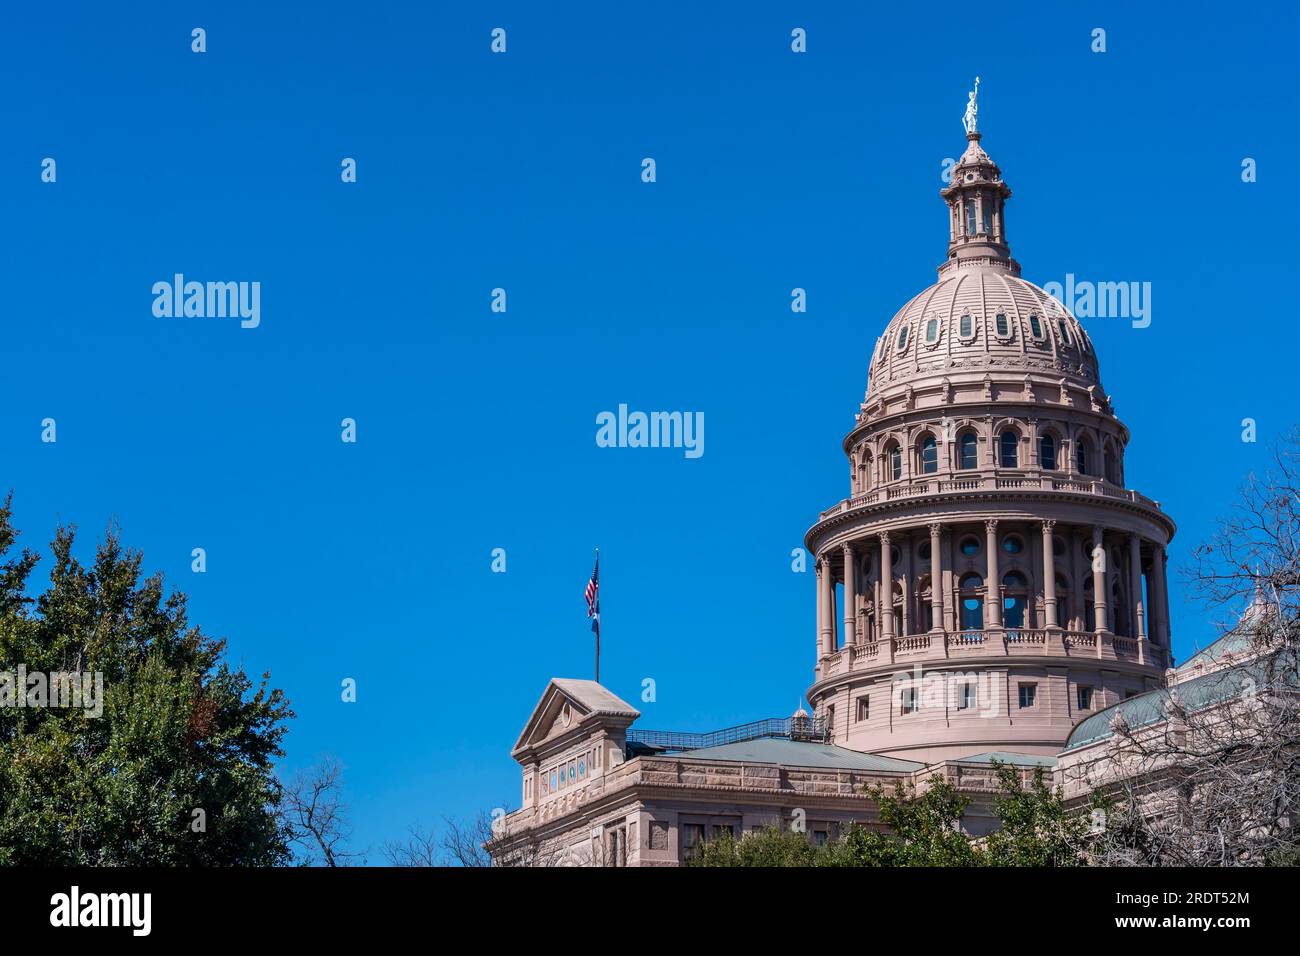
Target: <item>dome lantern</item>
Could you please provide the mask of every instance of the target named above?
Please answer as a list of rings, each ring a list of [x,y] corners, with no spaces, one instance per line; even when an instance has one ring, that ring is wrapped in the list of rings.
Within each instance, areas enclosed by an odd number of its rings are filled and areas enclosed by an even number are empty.
[[[988,265],[1019,275],[1019,265],[1010,256],[1005,224],[1005,202],[1012,192],[1001,177],[1001,171],[980,145],[981,135],[976,128],[976,99],[979,81],[977,77],[963,121],[968,145],[951,172],[950,184],[940,192],[949,208],[950,237],[947,260],[938,270],[941,276],[966,264]]]

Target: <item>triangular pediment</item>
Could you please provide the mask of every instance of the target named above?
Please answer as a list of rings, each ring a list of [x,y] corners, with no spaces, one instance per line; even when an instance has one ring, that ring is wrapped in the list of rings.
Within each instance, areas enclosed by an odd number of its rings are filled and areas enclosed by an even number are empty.
[[[598,718],[613,725],[626,727],[639,716],[639,712],[595,681],[560,678],[553,677],[527,722],[512,752],[543,745],[549,740],[561,737]]]

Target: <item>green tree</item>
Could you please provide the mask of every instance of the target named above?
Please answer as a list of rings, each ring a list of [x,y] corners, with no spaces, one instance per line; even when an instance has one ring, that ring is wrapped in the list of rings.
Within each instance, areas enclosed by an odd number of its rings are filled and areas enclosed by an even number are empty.
[[[984,839],[974,839],[960,828],[970,800],[947,782],[935,782],[919,794],[912,784],[895,784],[891,791],[878,786],[866,790],[877,804],[884,831],[851,822],[837,839],[821,847],[812,845],[805,834],[771,828],[737,840],[725,834],[703,845],[692,866],[834,867],[1082,866],[1088,863],[1089,816],[1065,809],[1061,793],[1047,786],[1044,768],[1037,768],[1026,786],[1015,767],[995,763],[998,791],[993,808],[1001,828]]]
[[[772,825],[738,840],[726,832],[702,845],[696,855],[689,862],[690,866],[713,867],[807,867],[823,865],[824,850],[811,842],[805,833],[782,830]]]
[[[0,679],[9,674],[9,704],[0,708],[0,865],[272,865],[288,862],[287,829],[276,813],[281,791],[271,767],[292,714],[281,690],[268,688],[269,673],[256,688],[241,668],[232,670],[224,659],[224,641],[207,636],[188,622],[184,594],[164,595],[161,574],[141,578],[141,553],[124,549],[114,528],[108,531],[89,568],[73,557],[74,528],[56,530],[49,586],[32,598],[26,587],[40,556],[26,548],[15,555],[10,496],[0,508]],[[29,673],[102,674],[102,714],[92,717],[88,708],[16,707],[14,696],[19,665]]]
[[[948,783],[936,783],[919,795],[913,786],[896,785],[891,792],[879,786],[866,791],[877,801],[881,821],[890,829],[887,833],[851,823],[838,839],[819,847],[811,842],[806,833],[770,827],[737,840],[726,833],[705,843],[689,864],[696,866],[773,867],[978,866],[981,856],[960,828],[961,817],[969,801]]]
[[[866,791],[878,804],[880,820],[888,829],[888,833],[853,824],[828,848],[825,866],[970,866],[979,864],[979,857],[968,836],[961,829],[961,820],[970,799],[959,794],[951,784],[938,781],[919,794],[913,785],[896,784],[891,792],[877,786]]]
[[[983,849],[985,863],[996,866],[1068,867],[1086,865],[1084,851],[1088,838],[1089,817],[1066,809],[1061,791],[1051,789],[1045,781],[1045,769],[1040,766],[1035,768],[1028,786],[1023,786],[1020,774],[1015,767],[994,762],[999,788],[993,807],[1001,827],[987,837]]]

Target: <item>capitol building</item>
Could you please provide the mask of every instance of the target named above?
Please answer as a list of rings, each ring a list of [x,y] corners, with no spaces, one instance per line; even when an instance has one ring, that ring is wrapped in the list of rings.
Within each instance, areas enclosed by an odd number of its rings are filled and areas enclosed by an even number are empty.
[[[804,541],[816,564],[816,589],[809,619],[812,674],[807,711],[705,735],[638,729],[636,709],[593,680],[551,680],[510,753],[522,768],[520,808],[500,820],[489,850],[500,863],[534,846],[550,861],[573,865],[681,865],[706,840],[724,831],[739,836],[767,826],[798,827],[818,841],[833,839],[848,820],[878,826],[877,808],[864,789],[874,784],[950,782],[973,799],[962,824],[976,835],[993,828],[994,762],[1032,771],[1043,766],[1070,797],[1080,798],[1105,747],[1116,710],[1160,714],[1149,705],[1172,684],[1195,684],[1209,659],[1197,656],[1193,671],[1173,668],[1165,555],[1176,526],[1157,501],[1127,485],[1124,456],[1130,435],[1102,384],[1099,360],[1086,330],[1061,303],[1024,278],[1011,252],[1006,208],[1012,193],[976,128],[971,97],[965,149],[941,195],[947,209],[947,251],[936,280],[900,308],[876,340],[855,425],[842,441],[848,474],[847,497],[821,510]]]

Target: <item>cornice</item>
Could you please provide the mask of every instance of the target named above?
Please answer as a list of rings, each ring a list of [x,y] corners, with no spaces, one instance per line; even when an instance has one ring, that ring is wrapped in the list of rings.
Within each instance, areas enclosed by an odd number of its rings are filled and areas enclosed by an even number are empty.
[[[913,665],[921,665],[923,673],[936,673],[952,671],[963,672],[977,668],[982,673],[1015,667],[1052,667],[1078,671],[1100,672],[1104,670],[1132,676],[1148,677],[1163,674],[1164,668],[1148,663],[1083,655],[1065,656],[1025,654],[1010,656],[990,654],[931,659],[916,659],[902,657],[889,664],[883,664],[843,671],[815,681],[805,693],[810,703],[817,697],[840,689],[837,685],[846,684],[850,689],[876,683],[895,674],[903,673],[911,677]]]
[[[1163,511],[1128,499],[1075,491],[1018,488],[1014,489],[983,489],[931,492],[908,497],[861,504],[817,521],[805,534],[805,545],[812,554],[819,554],[823,548],[838,544],[834,536],[836,530],[846,526],[865,525],[864,534],[896,529],[894,521],[921,524],[952,517],[951,512],[941,510],[942,506],[985,502],[1002,505],[1027,505],[1032,502],[1120,511],[1151,521],[1167,531],[1166,545],[1176,532],[1176,525]],[[1006,515],[1006,508],[991,516],[1003,520],[1040,521],[1046,519],[1065,521],[1072,520],[1057,513],[1025,508],[1025,514]],[[874,516],[880,516],[879,522],[870,520]],[[977,520],[972,514],[968,520]]]

